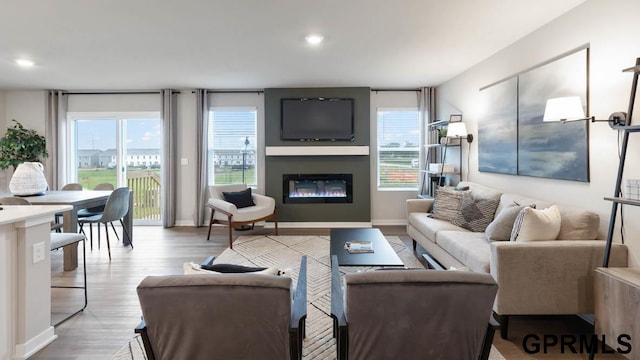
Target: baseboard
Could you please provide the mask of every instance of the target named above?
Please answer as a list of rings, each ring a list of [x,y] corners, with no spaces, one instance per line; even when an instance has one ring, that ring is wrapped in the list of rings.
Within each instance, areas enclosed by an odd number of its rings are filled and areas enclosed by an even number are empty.
[[[377,226],[406,226],[408,220],[404,219],[380,219],[378,220],[372,220],[372,225]]]
[[[33,337],[23,344],[16,344],[15,349],[15,359],[26,359],[33,355],[40,350],[58,338],[58,337],[54,332],[54,326],[49,326],[39,334]]]
[[[178,220],[175,222],[175,226],[186,227],[194,227],[195,225],[193,221],[191,220]],[[208,221],[207,224],[203,225],[204,226],[208,226]]]
[[[372,227],[371,222],[278,222],[278,227],[281,228],[361,228],[363,227],[368,228]],[[274,228],[274,223],[270,222],[265,224],[265,228]]]

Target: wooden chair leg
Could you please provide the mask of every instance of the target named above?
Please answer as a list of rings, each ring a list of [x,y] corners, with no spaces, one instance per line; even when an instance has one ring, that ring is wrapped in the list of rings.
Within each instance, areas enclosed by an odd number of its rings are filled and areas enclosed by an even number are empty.
[[[214,219],[214,214],[215,210],[212,209],[211,212],[209,227],[207,238],[208,241],[210,239],[210,235]]]
[[[232,249],[232,236],[233,226],[231,221],[229,221],[228,225],[229,243],[229,248]]]

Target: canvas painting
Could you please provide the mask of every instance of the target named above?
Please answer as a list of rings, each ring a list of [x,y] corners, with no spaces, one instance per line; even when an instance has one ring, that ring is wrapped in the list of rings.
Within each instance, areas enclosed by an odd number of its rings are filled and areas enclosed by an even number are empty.
[[[517,99],[518,89],[517,76],[483,89],[481,93],[484,107],[478,126],[478,171],[509,174],[517,174],[517,142],[518,138],[517,117]]]
[[[586,105],[587,81],[587,49],[583,49],[554,61],[519,75],[518,100],[518,174],[530,176],[588,182],[589,178],[588,163],[588,121],[560,122],[542,122],[547,99],[565,96],[579,95],[582,99],[582,103]]]

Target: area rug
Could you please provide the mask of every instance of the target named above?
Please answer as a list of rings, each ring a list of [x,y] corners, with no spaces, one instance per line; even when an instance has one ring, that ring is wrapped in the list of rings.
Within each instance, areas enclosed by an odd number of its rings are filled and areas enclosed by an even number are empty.
[[[214,263],[225,263],[266,267],[276,267],[282,270],[288,269],[293,281],[296,282],[301,256],[307,255],[307,306],[306,336],[303,348],[303,359],[336,359],[336,352],[335,341],[332,335],[332,320],[330,316],[330,291],[331,287],[330,264],[330,248],[328,236],[240,236],[233,244],[233,249],[228,248],[215,259]],[[424,268],[411,249],[410,251],[399,238],[394,236],[386,236],[387,239],[407,268]],[[146,359],[139,337],[135,337],[117,353],[113,360],[129,359],[140,360]],[[340,267],[341,273],[369,271],[374,267]],[[505,359],[493,346],[490,356],[490,360],[500,360]]]

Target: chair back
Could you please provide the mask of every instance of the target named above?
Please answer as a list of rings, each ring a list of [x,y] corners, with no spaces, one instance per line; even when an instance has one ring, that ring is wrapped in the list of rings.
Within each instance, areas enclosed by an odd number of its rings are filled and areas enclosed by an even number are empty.
[[[78,183],[69,183],[65,185],[64,185],[61,190],[64,191],[79,191],[83,190],[83,188],[82,184]]]
[[[235,184],[216,185],[210,186],[209,189],[210,198],[220,199],[224,199],[223,192],[235,192],[242,191],[247,189],[247,185],[243,183]]]
[[[99,183],[101,184],[97,184],[94,188],[94,190],[114,190],[115,188],[113,184],[109,183]]]
[[[470,272],[426,270],[386,270],[349,274],[345,275],[346,293],[346,314],[348,321],[348,356],[349,360],[362,359],[394,359],[401,353],[403,359],[444,359],[477,360],[481,353],[498,286],[490,275]]]
[[[127,213],[129,209],[130,191],[128,187],[122,187],[114,190],[110,195],[105,205],[101,220],[101,222],[109,222],[116,221],[123,218]]]
[[[0,198],[0,205],[31,205],[30,201],[26,199],[18,197],[2,197],[4,198]]]
[[[211,357],[222,359],[289,359],[288,330],[291,317],[291,279],[287,277],[245,273],[243,274],[154,276],[145,278],[138,286],[137,291],[151,346],[157,359],[203,359]]]

